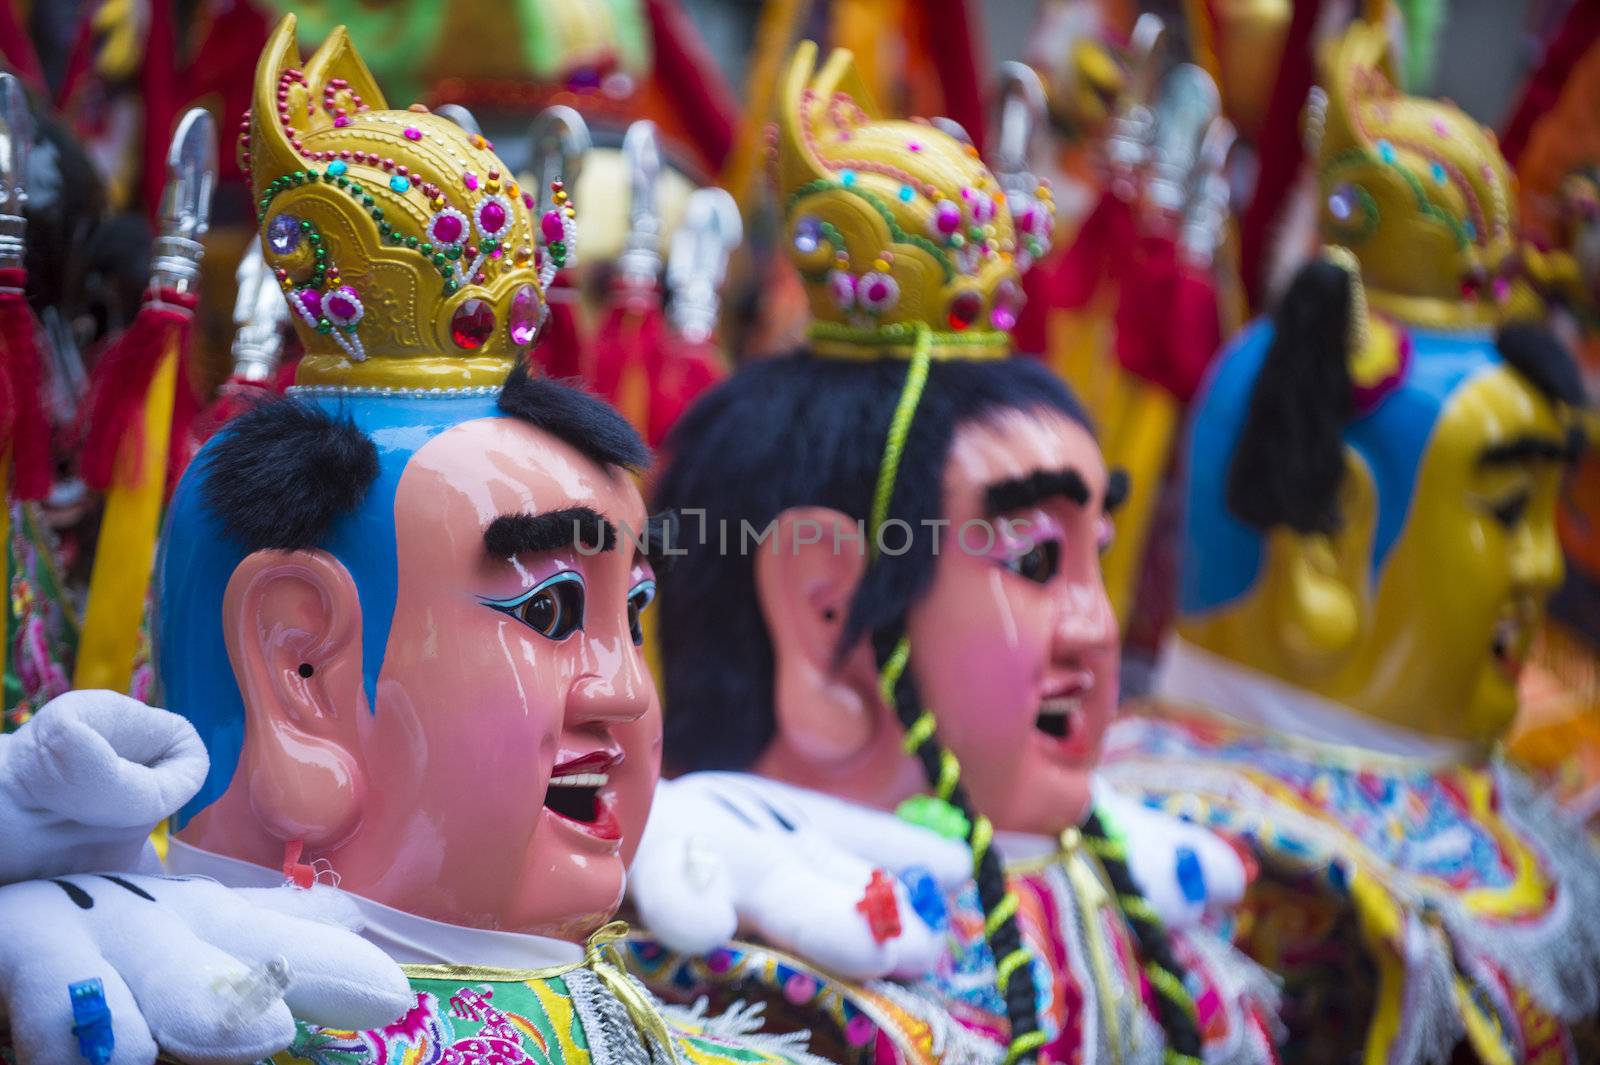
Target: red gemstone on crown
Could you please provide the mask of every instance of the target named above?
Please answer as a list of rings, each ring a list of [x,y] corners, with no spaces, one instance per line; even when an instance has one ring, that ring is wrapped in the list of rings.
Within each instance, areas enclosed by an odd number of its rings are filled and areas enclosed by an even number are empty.
[[[475,350],[481,347],[494,331],[495,317],[492,307],[484,300],[474,298],[467,300],[458,307],[451,319],[451,338],[458,347],[467,350]]]

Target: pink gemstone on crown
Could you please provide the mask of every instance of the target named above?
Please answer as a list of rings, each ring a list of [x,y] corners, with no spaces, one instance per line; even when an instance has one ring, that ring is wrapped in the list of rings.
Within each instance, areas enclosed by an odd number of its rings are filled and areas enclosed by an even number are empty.
[[[513,345],[519,347],[531,346],[537,338],[541,307],[537,291],[533,285],[522,285],[514,294],[508,314],[508,332]]]
[[[558,211],[552,210],[546,212],[541,219],[541,230],[546,241],[555,241],[563,239],[564,231],[561,217]]]
[[[470,171],[465,171],[462,178],[465,188],[471,191],[476,191],[479,186],[479,180],[476,174]]]
[[[415,142],[422,140],[422,134],[421,130],[415,127],[407,127],[404,131],[404,135],[407,139]]]
[[[506,209],[499,202],[491,201],[483,205],[479,214],[479,224],[483,231],[490,234],[499,232],[504,226],[508,217]]]
[[[432,239],[437,243],[450,244],[458,244],[464,235],[465,227],[465,219],[456,212],[447,212],[436,216],[432,223],[431,230]]]
[[[300,291],[298,295],[301,305],[313,318],[320,317],[322,313],[322,306],[323,302],[321,292],[315,289],[307,288]]]

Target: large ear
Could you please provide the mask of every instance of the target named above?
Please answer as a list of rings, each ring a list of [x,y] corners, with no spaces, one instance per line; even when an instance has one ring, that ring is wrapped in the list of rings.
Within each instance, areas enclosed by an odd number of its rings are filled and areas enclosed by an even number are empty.
[[[1272,529],[1265,538],[1264,582],[1273,617],[1282,623],[1275,633],[1279,653],[1295,674],[1309,680],[1335,671],[1360,644],[1369,611],[1370,562],[1377,510],[1376,484],[1365,463],[1353,450],[1345,449],[1345,470],[1338,494],[1338,530],[1302,532],[1283,525]]]
[[[866,640],[839,659],[839,644],[853,597],[867,565],[859,523],[839,511],[821,507],[797,507],[780,513],[771,539],[757,549],[754,564],[756,591],[774,652],[773,701],[779,741],[796,757],[816,765],[838,764],[863,753],[877,733],[885,710],[877,693],[871,650]]]
[[[261,551],[248,555],[234,571],[225,593],[223,619],[226,644],[245,706],[245,736],[239,770],[262,828],[286,842],[302,839],[311,852],[339,845],[359,826],[364,807],[367,783],[358,748],[360,721],[368,711],[362,683],[361,620],[359,599],[353,579],[340,561],[323,550]]]

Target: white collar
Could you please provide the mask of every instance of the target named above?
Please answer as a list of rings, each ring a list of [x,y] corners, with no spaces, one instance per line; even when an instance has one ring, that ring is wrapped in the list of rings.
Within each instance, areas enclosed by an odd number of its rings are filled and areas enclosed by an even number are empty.
[[[400,964],[448,964],[522,970],[537,969],[581,962],[584,950],[580,945],[548,937],[452,925],[407,913],[346,891],[344,895],[356,904],[364,920],[362,935]],[[256,864],[202,850],[175,838],[170,838],[166,869],[175,874],[207,876],[231,888],[270,888],[284,885],[283,874]]]
[[[1311,742],[1360,748],[1387,755],[1444,763],[1457,763],[1474,759],[1479,752],[1473,744],[1430,736],[1367,717],[1354,709],[1212,653],[1173,635],[1164,646],[1152,693],[1158,699],[1196,706],[1220,717]]]

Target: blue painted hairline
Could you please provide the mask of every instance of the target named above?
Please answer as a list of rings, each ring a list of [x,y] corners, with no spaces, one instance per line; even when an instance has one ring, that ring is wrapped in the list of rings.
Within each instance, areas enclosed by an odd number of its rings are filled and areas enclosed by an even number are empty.
[[[157,564],[157,597],[152,630],[160,696],[167,708],[191,721],[205,743],[212,764],[201,790],[174,818],[178,828],[223,794],[235,774],[244,738],[244,706],[226,650],[222,619],[223,596],[231,574],[248,552],[227,534],[199,498],[207,453],[218,444],[215,440],[205,447],[175,490]],[[397,594],[398,571],[395,532],[395,495],[401,476],[414,453],[443,431],[467,421],[502,415],[493,396],[438,398],[346,396],[307,399],[339,417],[349,416],[376,444],[380,470],[359,510],[338,520],[319,546],[344,564],[355,583],[361,602],[363,679],[369,708],[376,712],[375,685],[384,660]]]
[[[1191,415],[1180,574],[1180,612],[1188,616],[1221,608],[1247,594],[1259,575],[1262,559],[1262,535],[1233,515],[1225,501],[1229,470],[1248,410],[1251,391],[1274,335],[1271,320],[1261,319],[1246,329],[1220,356]],[[1370,569],[1373,582],[1404,528],[1421,462],[1437,422],[1451,395],[1478,375],[1503,363],[1490,335],[1484,331],[1452,332],[1412,330],[1413,358],[1407,378],[1371,412],[1346,426],[1343,439],[1365,460],[1376,482],[1378,509]]]

